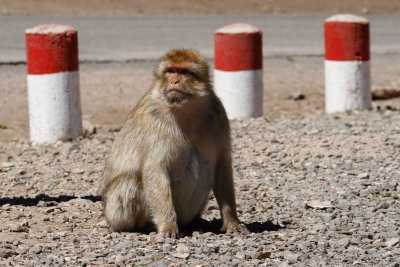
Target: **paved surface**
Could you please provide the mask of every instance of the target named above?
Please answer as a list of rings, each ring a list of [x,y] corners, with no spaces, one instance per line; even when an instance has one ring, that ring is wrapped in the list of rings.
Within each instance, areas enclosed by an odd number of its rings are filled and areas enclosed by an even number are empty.
[[[220,16],[216,15],[189,15],[175,16],[162,15],[158,16],[143,16],[123,17],[103,16],[87,17],[46,17],[0,16],[0,31],[2,35],[0,42],[0,63],[25,62],[24,30],[42,23],[57,23],[70,25],[77,28],[79,32],[80,50],[80,59],[86,61],[119,61],[157,59],[169,49],[180,47],[185,48],[195,48],[209,58],[213,58],[213,32],[220,27],[237,22],[246,22],[257,26],[264,32],[263,47],[265,56],[306,55],[323,55],[323,21],[328,15],[237,15]],[[367,17],[371,22],[371,47],[372,53],[387,54],[393,53],[400,54],[400,20],[399,15],[372,15]]]

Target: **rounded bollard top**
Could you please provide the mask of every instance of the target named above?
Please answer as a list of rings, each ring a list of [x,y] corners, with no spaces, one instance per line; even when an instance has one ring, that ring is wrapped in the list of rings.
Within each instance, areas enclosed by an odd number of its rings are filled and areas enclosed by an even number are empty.
[[[260,32],[260,29],[252,25],[243,23],[236,23],[234,24],[228,25],[221,28],[215,31],[215,33],[228,34],[235,34],[252,33],[256,33]]]
[[[45,34],[43,35],[50,34],[61,34],[69,32],[76,32],[78,31],[74,28],[70,26],[57,24],[42,24],[44,25],[39,25],[25,30],[25,34]]]
[[[336,14],[338,15],[334,15],[326,19],[325,18],[325,22],[340,22],[351,23],[355,23],[368,24],[369,22],[369,20],[363,17],[351,14]]]

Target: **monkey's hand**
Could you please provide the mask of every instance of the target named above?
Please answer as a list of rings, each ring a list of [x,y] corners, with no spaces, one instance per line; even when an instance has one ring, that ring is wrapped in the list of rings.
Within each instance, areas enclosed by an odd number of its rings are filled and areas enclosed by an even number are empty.
[[[233,233],[248,234],[250,233],[245,224],[238,222],[232,222],[226,225],[224,223],[224,225],[221,229],[222,232]]]

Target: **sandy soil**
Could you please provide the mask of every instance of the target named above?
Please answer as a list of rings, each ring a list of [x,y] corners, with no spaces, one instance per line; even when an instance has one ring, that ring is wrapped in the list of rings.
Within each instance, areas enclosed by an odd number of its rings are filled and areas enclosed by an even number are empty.
[[[180,0],[174,1],[154,0],[150,1],[140,0],[100,0],[59,0],[55,1],[49,0],[1,0],[0,14],[5,15],[77,15],[129,15],[152,14],[279,14],[302,13],[330,13],[345,12],[366,14],[369,13],[400,13],[400,1],[396,0],[337,0],[333,1],[321,0],[252,0],[248,1],[244,0],[221,0],[217,1],[209,0]]]
[[[152,71],[158,62],[149,61],[149,62],[114,63],[100,64],[85,63],[80,65],[80,79],[83,120],[87,120],[94,125],[110,127],[121,125],[130,109],[135,105],[152,84]],[[277,58],[264,58],[264,115],[271,119],[284,118],[294,114],[318,111],[324,110],[324,76],[323,57],[277,57]],[[0,65],[0,125],[0,141],[7,141],[20,138],[28,139],[28,112],[26,78],[26,65]],[[371,62],[372,87],[374,91],[382,89],[400,89],[400,79],[398,75],[400,71],[400,55],[376,55]],[[389,105],[393,108],[400,109],[400,97],[383,101],[374,101],[374,106],[384,106]],[[299,93],[304,94],[305,99],[298,101],[294,100],[292,96]]]

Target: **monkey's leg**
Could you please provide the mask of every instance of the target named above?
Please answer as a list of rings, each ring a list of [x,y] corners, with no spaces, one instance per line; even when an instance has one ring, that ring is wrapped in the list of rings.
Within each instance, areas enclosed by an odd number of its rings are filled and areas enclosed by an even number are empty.
[[[147,224],[152,223],[146,211],[147,207],[145,205],[142,186],[137,182],[139,179],[128,174],[121,174],[110,184],[106,190],[104,204],[104,214],[111,227],[115,231],[131,231],[138,230]]]
[[[150,173],[149,171],[147,178],[144,179],[145,183],[144,184],[147,200],[150,205],[153,212],[153,216],[154,222],[157,227],[157,231],[162,234],[166,237],[170,237],[174,238],[181,237],[178,229],[177,218],[172,199],[172,194],[170,185],[170,181],[166,171],[159,170],[155,171],[154,170]]]
[[[223,223],[221,231],[234,232],[238,231],[241,232],[249,232],[244,225],[240,225],[240,222],[237,216],[234,188],[232,173],[231,161],[229,157],[225,157],[227,158],[218,163],[213,191],[220,209],[221,216]]]

